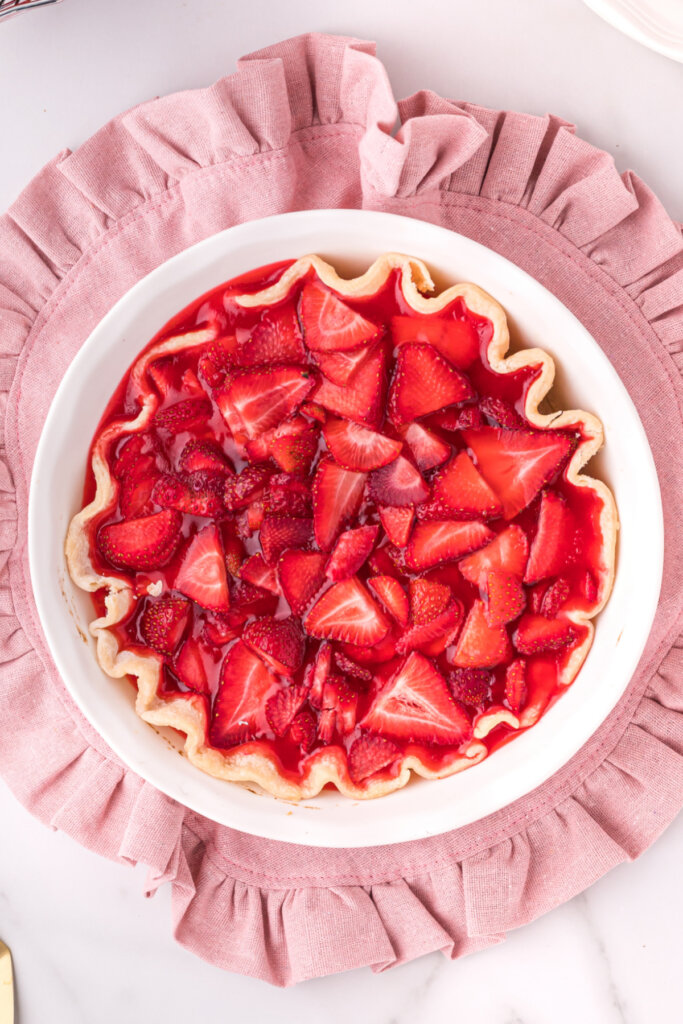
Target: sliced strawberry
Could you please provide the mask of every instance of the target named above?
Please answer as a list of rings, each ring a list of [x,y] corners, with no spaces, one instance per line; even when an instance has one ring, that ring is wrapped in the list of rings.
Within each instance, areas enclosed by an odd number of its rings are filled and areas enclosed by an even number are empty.
[[[308,711],[301,711],[295,717],[290,727],[289,735],[292,742],[296,744],[305,752],[309,751],[315,741],[316,735],[316,720],[312,712]]]
[[[372,472],[369,478],[370,493],[374,500],[381,504],[401,507],[420,503],[428,497],[429,489],[416,468],[406,457],[400,455],[388,465]]]
[[[570,621],[565,619],[554,619],[550,620],[540,615],[527,614],[522,617],[514,634],[513,639],[515,647],[521,654],[529,655],[544,651],[558,651],[572,644],[576,638],[576,631]]]
[[[379,642],[389,631],[390,623],[363,585],[355,577],[331,586],[318,600],[309,613],[305,621],[305,627],[308,633],[319,638],[343,641],[359,645],[369,645]]]
[[[330,674],[332,659],[332,647],[327,643],[323,643],[319,648],[310,675],[310,686],[308,696],[309,701],[313,707],[318,708],[322,707],[322,696],[325,683]]]
[[[415,515],[414,509],[409,506],[402,507],[388,506],[379,506],[378,510],[381,523],[391,543],[398,547],[404,547],[407,543],[410,532]]]
[[[486,617],[490,626],[501,626],[516,619],[524,610],[526,603],[524,589],[518,576],[495,569],[488,573],[486,585],[487,602]]]
[[[231,640],[236,638],[237,634],[229,619],[228,613],[210,613],[205,619],[202,631],[202,640],[212,646],[217,647],[221,647],[229,643]]]
[[[422,578],[412,579],[409,585],[410,608],[413,625],[423,625],[442,613],[449,603],[451,596],[450,588],[442,584]]]
[[[202,655],[201,644],[193,637],[188,637],[181,648],[173,662],[173,670],[180,680],[188,687],[196,692],[208,694],[210,691],[207,674]]]
[[[153,498],[156,503],[163,508],[171,508],[194,516],[214,518],[225,512],[223,498],[225,479],[222,475],[200,471],[188,475],[182,479],[166,474],[159,479],[154,487]]]
[[[155,425],[174,434],[198,429],[203,426],[212,414],[212,406],[210,401],[207,397],[186,399],[166,407],[157,413],[155,417]]]
[[[211,744],[218,747],[228,747],[244,742],[267,726],[264,710],[267,696],[277,681],[260,658],[239,639],[230,649],[222,664],[219,688],[215,699],[209,735]]]
[[[557,614],[559,610],[569,597],[571,588],[569,583],[565,578],[561,577],[551,584],[545,592],[540,603],[540,613],[547,618],[554,618]]]
[[[278,563],[278,575],[282,592],[289,604],[292,611],[295,615],[301,615],[305,610],[322,585],[325,578],[325,568],[326,556],[318,552],[306,552],[298,550],[287,550],[281,556]]]
[[[482,523],[449,521],[416,523],[406,550],[406,565],[413,570],[420,571],[442,563],[456,559],[488,542],[494,535],[490,529]]]
[[[424,653],[436,656],[453,643],[462,623],[463,609],[462,603],[454,599],[445,610],[424,624],[413,625],[410,629],[406,630],[396,643],[396,649],[399,654],[404,654],[414,650],[419,649]]]
[[[265,710],[266,720],[277,737],[283,737],[306,700],[307,690],[305,686],[299,684],[281,688],[266,701]]]
[[[375,732],[400,738],[405,740],[441,744],[458,745],[471,735],[471,726],[468,718],[460,706],[455,703],[448,690],[444,679],[427,658],[417,652],[412,652],[389,680],[379,691],[360,725]]]
[[[316,542],[322,550],[329,550],[333,545],[343,526],[356,512],[362,499],[366,478],[365,474],[343,469],[330,458],[324,458],[319,465],[312,485],[313,499],[313,516]]]
[[[265,466],[245,466],[239,475],[228,477],[225,481],[223,498],[226,508],[233,512],[246,507],[253,501],[262,496],[264,489],[272,475],[272,469]]]
[[[408,597],[400,583],[392,577],[384,575],[368,578],[368,586],[376,595],[390,614],[403,626],[407,625],[409,617],[409,604]]]
[[[342,644],[344,653],[358,663],[376,666],[390,661],[396,657],[396,639],[393,632],[389,632],[384,639],[371,646],[361,646],[350,643]]]
[[[155,458],[149,455],[141,455],[124,476],[121,484],[119,496],[119,507],[122,514],[125,518],[134,518],[141,515],[149,514],[153,511],[152,494],[160,475]]]
[[[479,471],[497,495],[503,506],[503,514],[506,519],[511,519],[530,503],[543,486],[555,476],[575,445],[574,437],[557,431],[535,431],[499,429],[492,427],[483,427],[477,430],[465,430],[462,437],[475,456]]]
[[[268,310],[254,327],[247,341],[242,344],[239,350],[239,360],[243,366],[252,366],[266,364],[305,363],[306,355],[296,312],[291,305]]]
[[[241,579],[253,585],[267,590],[275,594],[280,594],[280,588],[276,569],[268,565],[265,561],[262,554],[258,552],[249,557],[241,566],[238,573]]]
[[[593,575],[590,570],[587,570],[581,581],[581,587],[583,595],[589,604],[593,604],[597,601],[599,590],[598,585]]]
[[[384,347],[380,344],[371,352],[354,373],[346,385],[336,385],[324,378],[314,396],[314,402],[335,414],[373,428],[377,428],[382,420],[384,409],[384,400],[386,385],[386,355]]]
[[[433,346],[448,362],[461,369],[465,369],[478,357],[480,346],[479,337],[473,324],[467,320],[439,319],[431,317],[420,318],[413,316],[394,316],[391,320],[391,330],[394,343],[398,346],[416,343],[423,343]]]
[[[351,746],[348,753],[348,769],[352,782],[358,784],[380,771],[394,764],[401,755],[401,751],[394,743],[382,736],[374,735],[361,735]]]
[[[346,351],[358,347],[378,335],[380,329],[348,306],[332,292],[318,281],[309,281],[301,291],[300,312],[307,347],[315,352]]]
[[[479,403],[479,407],[486,417],[496,425],[504,428],[513,430],[524,428],[525,422],[511,404],[500,398],[489,396],[484,396]]]
[[[243,632],[242,639],[280,674],[289,675],[299,669],[303,661],[305,650],[305,640],[298,621],[292,618],[284,619],[276,619],[270,615],[250,623]]]
[[[364,345],[354,350],[322,353],[314,353],[315,360],[325,377],[334,384],[341,385],[346,385],[350,379],[367,357],[371,346]]]
[[[322,430],[328,447],[336,462],[344,468],[356,471],[367,472],[386,465],[396,458],[402,447],[402,442],[390,438],[348,420],[329,418]]]
[[[227,385],[215,393],[215,401],[227,425],[236,438],[253,439],[280,422],[301,404],[315,385],[316,379],[306,367],[280,366],[262,370],[250,371],[233,376]]]
[[[510,642],[505,628],[500,626],[494,627],[487,622],[484,601],[476,600],[473,604],[463,627],[453,658],[453,665],[461,667],[491,667],[508,660],[511,654]]]
[[[171,656],[180,642],[186,629],[192,607],[189,602],[183,598],[173,597],[164,597],[157,601],[148,604],[140,620],[140,630],[145,643],[151,648],[159,653]]]
[[[485,590],[488,574],[493,570],[499,570],[522,577],[526,566],[528,555],[528,544],[526,535],[520,527],[515,524],[508,527],[495,537],[490,544],[475,553],[464,558],[459,564],[460,572],[465,579],[482,590]]]
[[[243,580],[238,580],[231,583],[230,591],[231,609],[235,609],[235,617],[231,620],[233,624],[237,623],[242,624],[249,615],[272,615],[277,608],[278,600],[277,594]]]
[[[169,509],[150,515],[107,525],[100,529],[97,536],[97,544],[104,557],[113,565],[121,568],[145,570],[160,568],[172,558],[180,540],[180,532],[183,520],[180,512]]]
[[[408,344],[400,348],[396,364],[396,370],[390,393],[389,404],[392,420],[397,426],[446,407],[473,398],[475,393],[469,380],[446,361],[429,345]]]
[[[483,519],[501,516],[502,506],[496,495],[478,471],[466,452],[461,452],[435,475],[432,485],[432,504],[450,511],[459,519],[476,518]]]
[[[263,520],[260,530],[260,542],[265,560],[270,565],[274,565],[285,550],[292,549],[300,549],[305,547],[313,540],[313,521],[309,519],[274,516],[266,516]]]
[[[308,426],[305,430],[292,434],[285,434],[274,439],[271,448],[271,453],[274,460],[283,471],[305,476],[309,473],[314,458],[318,450],[319,434],[315,428]]]
[[[346,675],[362,683],[370,683],[372,680],[372,672],[356,663],[344,653],[340,651],[335,651],[335,662],[338,669]]]
[[[244,547],[242,541],[236,534],[233,523],[225,523],[222,528],[222,536],[226,567],[229,573],[234,576],[238,576],[240,571],[241,566],[246,557]]]
[[[327,679],[323,689],[321,713],[319,718],[318,735],[323,742],[328,743],[332,738],[335,729],[342,736],[348,735],[355,728],[358,696],[356,692],[350,688],[344,678],[332,676]]]
[[[379,530],[377,525],[366,525],[343,533],[338,540],[330,557],[326,570],[326,578],[336,581],[343,580],[355,575],[367,559],[375,544]]]
[[[389,552],[393,550],[390,546],[386,546],[375,549],[370,558],[368,564],[374,575],[384,575],[395,578],[404,574],[396,563]]]
[[[448,431],[456,431],[477,428],[483,425],[483,418],[479,407],[475,405],[468,405],[461,408],[452,408],[436,413],[430,417],[430,423],[439,428]]]
[[[448,685],[454,697],[468,705],[478,706],[483,704],[489,700],[491,688],[494,682],[494,675],[486,669],[472,668],[456,668],[448,675]]]
[[[182,473],[193,473],[202,471],[227,474],[232,472],[232,467],[219,445],[212,441],[207,440],[191,439],[183,448],[179,462],[179,467]]]
[[[264,503],[264,510],[266,514],[298,518],[310,518],[312,501],[308,480],[304,482],[295,476],[283,473],[272,476],[263,499]]]
[[[526,672],[526,664],[524,659],[516,659],[507,666],[505,678],[505,699],[510,708],[515,714],[519,713],[525,702],[526,698],[527,689],[525,676]]]
[[[562,497],[551,491],[547,491],[542,494],[536,533],[531,544],[529,559],[524,576],[524,582],[530,584],[559,574],[566,566],[569,554],[573,548],[574,528],[573,516]]]
[[[400,435],[409,448],[421,472],[425,472],[444,463],[451,453],[451,447],[420,423],[414,422],[399,428]]]
[[[138,463],[141,456],[150,454],[152,446],[149,435],[142,433],[132,435],[122,444],[114,461],[112,469],[114,476],[121,481]]]
[[[237,340],[235,335],[223,338],[219,338],[203,349],[198,361],[198,371],[210,388],[215,388],[222,385],[230,368],[234,363],[237,351]]]
[[[210,610],[227,610],[230,604],[225,559],[219,532],[215,524],[209,524],[201,529],[190,542],[176,576],[175,587],[201,606]]]

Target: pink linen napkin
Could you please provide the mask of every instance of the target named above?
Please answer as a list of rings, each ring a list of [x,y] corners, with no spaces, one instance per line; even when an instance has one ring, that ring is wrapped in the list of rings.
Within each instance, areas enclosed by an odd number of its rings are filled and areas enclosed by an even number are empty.
[[[113,120],[74,153],[64,152],[44,168],[0,221],[0,384],[5,442],[0,477],[0,770],[19,799],[37,817],[106,857],[150,866],[150,891],[167,881],[172,885],[175,935],[184,946],[218,966],[283,985],[365,964],[378,971],[437,949],[454,958],[484,947],[578,893],[615,865],[642,852],[665,829],[683,803],[682,487],[683,237],[650,190],[632,174],[618,175],[610,156],[576,137],[571,126],[556,118],[495,111],[422,92],[396,104],[384,69],[367,41],[305,35],[241,59],[237,71],[209,88],[153,100]],[[32,596],[26,549],[27,500],[32,461],[51,397],[76,351],[110,306],[140,278],[176,252],[230,225],[271,214],[314,207],[364,207],[429,220],[469,236],[506,256],[546,285],[579,317],[606,352],[637,405],[657,463],[665,512],[666,562],[660,606],[645,653],[624,698],[588,744],[556,775],[527,797],[476,824],[436,838],[377,849],[319,850],[258,839],[212,823],[167,798],[124,767],[82,716],[68,695],[47,651]]]

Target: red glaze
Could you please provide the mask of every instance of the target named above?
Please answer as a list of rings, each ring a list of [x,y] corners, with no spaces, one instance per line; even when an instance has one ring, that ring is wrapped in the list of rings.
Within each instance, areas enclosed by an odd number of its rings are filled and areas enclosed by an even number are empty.
[[[419,345],[437,339],[438,331],[420,326],[437,321],[459,325],[448,337],[466,341],[464,357],[452,362],[474,387],[475,398],[418,420],[455,456],[466,448],[460,429],[450,429],[460,412],[469,410],[465,425],[531,428],[523,416],[525,395],[541,368],[531,367],[503,375],[494,373],[485,357],[493,329],[489,321],[470,312],[460,298],[436,316],[416,315],[407,307],[394,273],[376,296],[343,302],[378,327],[378,336],[367,344],[384,348],[389,388],[399,346],[410,342],[410,320],[414,321]],[[269,590],[255,589],[228,573],[231,606],[228,612],[208,611],[193,602],[184,638],[193,637],[193,657],[201,659],[208,685],[205,695],[192,691],[174,670],[174,656],[158,655],[163,663],[162,694],[186,694],[189,700],[205,702],[209,718],[219,684],[221,665],[228,650],[249,623],[262,616],[292,617],[287,600]],[[566,538],[566,564],[561,573],[570,593],[558,614],[595,605],[595,581],[599,579],[601,542],[599,524],[602,502],[593,490],[570,485],[565,476],[566,460],[545,486],[564,500],[575,525],[575,534]],[[245,343],[269,310],[241,310],[230,299],[235,293],[256,291],[276,281],[290,263],[285,262],[256,270],[203,295],[166,324],[148,346],[207,325],[216,325],[228,356]],[[359,568],[356,577],[364,583],[379,572],[372,564],[379,548],[384,572],[396,577],[408,595],[410,581],[418,577],[444,584],[463,608],[458,633],[475,599],[486,600],[486,591],[464,580],[454,560],[417,574],[407,569],[402,551],[390,545],[367,482],[361,505],[344,529],[378,525],[375,552]],[[176,576],[193,536],[213,520],[182,513],[182,540],[170,561],[157,569],[128,573],[107,563],[95,540],[101,526],[124,519],[118,503],[91,526],[91,554],[96,569],[129,577],[140,596],[130,618],[116,627],[121,645],[147,653],[140,624],[150,600],[145,587],[160,580],[163,592],[173,592]],[[404,628],[389,616],[390,632],[370,649],[354,649],[353,642],[331,641],[332,651],[346,656],[367,671],[341,673],[332,656],[330,678],[343,679],[357,695],[356,723],[363,720],[376,694],[404,661],[394,647]],[[275,736],[264,713],[244,749],[270,748],[285,775],[298,780],[306,770],[305,761],[322,744],[320,736],[310,741],[310,720],[328,714],[327,727],[321,731],[346,752],[363,731],[357,724],[349,731],[340,731],[341,715],[320,709],[312,699],[303,703],[304,721],[308,741],[298,744],[289,735]],[[250,463],[243,443],[236,443],[214,400],[209,418],[176,435],[166,430],[148,429],[148,450],[156,459],[156,473],[178,473],[181,453],[189,441],[210,441],[219,446],[229,461],[228,477]],[[187,398],[214,396],[201,359],[215,351],[215,342],[154,362],[164,382],[159,411]],[[213,518],[230,554],[228,569],[260,550],[258,526],[269,514],[269,494],[257,488],[245,505],[221,512]],[[557,672],[573,649],[585,636],[585,628],[576,628],[571,646],[526,655],[526,703],[545,709],[558,695]],[[92,444],[108,424],[137,415],[140,400],[127,373],[113,394]],[[510,644],[510,657],[491,668],[489,696],[481,705],[457,704],[471,720],[491,705],[505,705],[506,665],[520,656]],[[390,735],[402,753],[416,752],[432,770],[445,769],[462,747],[412,742]],[[300,522],[311,515],[309,497],[316,468],[326,449],[322,430],[310,472],[305,461],[297,478],[294,515]],[[454,672],[458,632],[446,647],[433,640],[422,649],[446,680]],[[309,685],[317,652],[328,643],[306,635],[303,664],[288,676],[294,683]],[[542,490],[512,521],[525,531],[531,547],[537,526]],[[253,465],[266,465],[274,476],[283,472],[264,447],[270,434],[255,439]],[[528,612],[535,612],[542,602],[542,589],[553,583],[552,579],[524,587]],[[517,734],[502,724],[484,740],[491,751]],[[300,315],[299,298],[303,282],[298,283],[277,313]],[[401,432],[384,411],[381,422],[371,428],[401,441]],[[320,428],[315,413],[305,407],[287,418]],[[122,436],[107,453],[112,470],[129,435]],[[308,351],[301,371],[320,376],[320,366]],[[485,521],[496,535],[511,525],[500,516]],[[94,479],[89,467],[84,492],[84,503],[94,495]],[[333,582],[326,577],[309,603],[308,610]],[[427,486],[443,468],[442,464],[421,474]],[[148,374],[148,387],[159,395],[158,373]],[[302,543],[306,550],[317,551],[312,530]],[[397,771],[396,762],[376,773],[387,778]],[[103,591],[92,596],[98,613],[103,609]],[[576,444],[582,438],[579,428],[564,432]],[[512,640],[519,619],[502,627]],[[282,680],[273,673],[272,694],[277,692]],[[153,494],[147,513],[160,511]],[[305,401],[316,403],[317,382]],[[400,337],[391,336],[392,317],[399,317],[395,328]],[[226,367],[210,365],[219,378]],[[230,639],[220,646],[221,629]],[[412,459],[406,443],[402,453]]]

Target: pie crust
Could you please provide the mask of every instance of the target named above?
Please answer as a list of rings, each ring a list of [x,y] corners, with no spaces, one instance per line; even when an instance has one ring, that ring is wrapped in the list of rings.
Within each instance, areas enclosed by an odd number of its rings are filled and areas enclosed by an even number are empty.
[[[528,703],[519,716],[502,706],[490,708],[475,719],[473,738],[445,769],[434,770],[417,755],[404,755],[390,778],[383,775],[355,784],[349,774],[346,755],[341,746],[319,747],[306,757],[298,781],[282,774],[275,756],[257,742],[248,742],[223,752],[207,743],[209,724],[204,701],[193,695],[159,694],[163,658],[153,652],[144,655],[122,648],[112,628],[130,614],[136,600],[129,578],[113,570],[105,575],[97,571],[91,560],[91,524],[116,501],[118,484],[111,474],[106,452],[122,435],[145,429],[150,424],[160,398],[147,390],[137,418],[109,423],[92,448],[92,470],[96,487],[93,500],[72,519],[64,547],[71,579],[86,592],[104,592],[105,613],[90,623],[99,664],[111,678],[137,677],[136,711],[141,718],[155,727],[171,727],[185,735],[184,754],[197,768],[220,779],[255,785],[277,797],[292,800],[315,797],[329,783],[347,797],[362,799],[381,797],[408,784],[412,773],[428,779],[450,776],[486,758],[489,748],[481,741],[503,721],[513,730],[533,726],[544,710]],[[343,299],[375,295],[396,271],[406,305],[418,314],[436,313],[461,296],[470,312],[489,319],[494,329],[487,353],[489,364],[496,373],[505,374],[530,366],[540,370],[526,392],[524,414],[533,426],[553,431],[580,425],[582,438],[565,469],[565,478],[574,486],[593,490],[602,502],[599,525],[601,545],[597,600],[588,611],[568,611],[565,616],[586,630],[583,641],[573,648],[561,668],[560,682],[565,688],[573,681],[591,646],[594,630],[591,619],[606,605],[613,584],[618,517],[613,495],[604,483],[580,473],[583,466],[603,446],[603,426],[595,414],[574,410],[542,412],[540,406],[553,384],[555,369],[553,359],[540,349],[523,349],[508,356],[509,334],[503,307],[474,284],[455,284],[439,294],[423,261],[396,253],[388,253],[378,258],[362,276],[349,280],[342,279],[332,266],[314,254],[297,259],[273,285],[258,292],[230,297],[243,308],[268,306],[284,299],[298,280],[311,272]],[[171,337],[146,350],[131,369],[131,379],[141,381],[150,363],[158,357],[209,343],[217,333],[209,328]]]

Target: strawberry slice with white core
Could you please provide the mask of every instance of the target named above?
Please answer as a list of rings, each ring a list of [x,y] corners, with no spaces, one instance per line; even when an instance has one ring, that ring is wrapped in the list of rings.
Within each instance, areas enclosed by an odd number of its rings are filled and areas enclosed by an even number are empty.
[[[287,366],[236,374],[225,388],[215,394],[216,403],[226,423],[234,435],[244,435],[248,439],[253,439],[280,422],[303,402],[316,383],[316,379],[307,368]]]
[[[265,708],[266,700],[277,681],[260,658],[239,639],[230,649],[222,664],[219,687],[214,704],[210,732],[210,742],[216,747],[229,747],[246,741],[266,727]]]
[[[486,618],[491,626],[500,626],[512,621],[520,615],[526,606],[526,597],[520,580],[518,576],[498,570],[492,570],[488,575],[486,584],[487,602]]]
[[[463,555],[485,544],[495,536],[485,524],[473,521],[448,521],[416,523],[406,550],[406,564],[411,570],[420,571],[459,558]]]
[[[350,778],[355,784],[359,784],[366,779],[396,762],[401,755],[400,749],[391,741],[381,736],[365,734],[358,737],[351,746],[348,753],[348,767]]]
[[[488,668],[509,660],[512,651],[508,635],[503,626],[490,626],[486,618],[486,608],[483,601],[477,600],[473,604],[463,627],[453,658],[453,664],[460,667],[473,667]]]
[[[572,514],[561,496],[551,491],[547,491],[542,495],[536,533],[531,544],[529,559],[524,576],[524,583],[533,584],[540,580],[559,575],[566,566],[568,553],[573,549],[574,522]]]
[[[312,667],[312,671],[307,673],[307,683],[310,678],[310,686],[308,696],[309,701],[313,707],[319,709],[322,705],[322,698],[324,686],[327,679],[330,674],[332,659],[332,648],[328,643],[323,643],[318,650],[315,661]]]
[[[350,378],[346,385],[337,385],[324,378],[314,396],[314,402],[340,417],[349,419],[376,429],[382,421],[384,410],[384,399],[386,384],[386,355],[383,345],[379,344],[370,352]]]
[[[471,727],[467,715],[455,702],[449,692],[444,679],[429,660],[417,652],[412,652],[376,696],[369,710],[360,723],[361,727],[377,733],[411,741],[441,744],[458,745],[471,735]]]
[[[364,346],[345,352],[314,353],[315,360],[325,377],[334,384],[345,386],[368,356],[371,346]]]
[[[529,549],[526,533],[514,523],[497,535],[491,543],[463,559],[458,566],[463,577],[481,590],[485,590],[488,574],[493,570],[499,570],[522,577],[526,567]]]
[[[175,580],[175,588],[204,608],[211,610],[227,610],[230,605],[224,552],[217,527],[210,523],[197,533],[190,543],[184,556]]]
[[[466,369],[478,357],[480,344],[476,329],[471,322],[463,320],[420,318],[414,316],[398,315],[391,318],[391,331],[394,343],[398,346],[413,343],[426,343],[435,348],[448,362],[461,369]]]
[[[572,644],[576,638],[576,631],[570,621],[566,619],[546,619],[545,616],[529,614],[522,617],[513,636],[514,645],[521,654],[530,655],[545,651],[559,651]]]
[[[140,628],[145,643],[151,648],[161,654],[172,655],[181,640],[187,626],[191,608],[189,602],[183,598],[165,597],[160,600],[149,604],[146,608],[141,619]]]
[[[410,450],[418,467],[421,472],[426,472],[444,463],[451,453],[451,448],[431,431],[420,423],[414,422],[401,427],[398,432]]]
[[[379,530],[378,526],[368,525],[344,532],[338,540],[327,565],[326,574],[327,578],[337,582],[355,575],[367,559],[375,544]]]
[[[335,728],[340,735],[347,735],[355,729],[358,696],[341,677],[330,677],[324,686],[322,698],[322,706],[319,731],[319,736],[328,743]]]
[[[101,528],[97,536],[97,544],[101,552],[112,565],[122,568],[137,570],[146,570],[159,568],[165,565],[174,554],[179,542],[183,516],[176,510],[169,509],[154,514],[107,525]]]
[[[336,462],[344,468],[356,471],[368,472],[386,465],[396,458],[402,447],[402,442],[385,436],[348,420],[330,418],[323,428],[323,434],[328,447]]]
[[[378,510],[381,523],[391,543],[399,547],[404,547],[407,543],[411,528],[415,515],[414,509],[409,506],[402,507],[390,506],[379,506]]]
[[[463,613],[463,605],[457,600],[452,602],[445,610],[426,623],[414,625],[399,638],[396,644],[396,649],[399,654],[404,654],[416,649],[420,649],[435,656],[443,651],[448,646],[453,643],[462,623]],[[432,652],[432,646],[438,648]]]
[[[483,519],[496,517],[502,515],[502,506],[496,495],[478,471],[466,452],[461,452],[436,474],[432,484],[432,503],[453,511],[458,517]]]
[[[375,501],[382,504],[401,507],[417,504],[424,501],[429,495],[429,489],[416,468],[406,457],[400,455],[388,465],[372,472],[369,479],[369,486],[371,495]]]
[[[475,394],[473,387],[467,378],[448,363],[429,345],[408,344],[400,348],[389,400],[392,421],[397,425],[408,422],[454,404],[473,398]]]
[[[305,641],[298,621],[292,618],[284,619],[276,619],[270,615],[248,623],[241,638],[253,649],[278,673],[289,676],[300,668],[304,658],[305,648]]]
[[[407,625],[409,618],[409,602],[408,597],[398,580],[386,575],[380,575],[369,578],[367,582],[370,589],[379,599],[388,612],[403,626]]]
[[[322,459],[315,476],[312,487],[313,497],[313,513],[315,537],[318,545],[322,550],[329,550],[333,545],[343,526],[357,511],[363,496],[366,474],[344,469],[338,465],[331,459]]]
[[[244,561],[239,571],[240,578],[253,585],[267,590],[274,594],[280,594],[280,589],[276,569],[266,563],[261,553],[257,552]]]
[[[314,352],[346,351],[357,348],[378,335],[379,328],[352,309],[332,292],[316,280],[305,284],[301,294],[300,311],[306,343],[309,349]]]
[[[188,637],[180,649],[173,663],[173,670],[180,680],[189,688],[199,693],[209,694],[210,691],[206,669],[202,655],[202,649],[200,643],[193,637]]]
[[[538,493],[557,473],[574,446],[574,439],[569,435],[555,431],[537,431],[509,430],[490,427],[483,427],[477,430],[467,430],[463,432],[463,439],[476,458],[478,470],[502,502],[504,519],[511,519],[530,503]]]
[[[305,623],[306,631],[313,636],[323,639],[336,640],[365,646],[377,643],[385,637],[390,627],[389,621],[360,581],[355,577],[333,585],[319,599],[308,614]]]
[[[326,556],[319,552],[307,552],[296,550],[288,550],[283,553],[278,562],[278,575],[283,595],[288,602],[292,611],[296,615],[302,614],[322,585],[325,578],[325,568]]]

